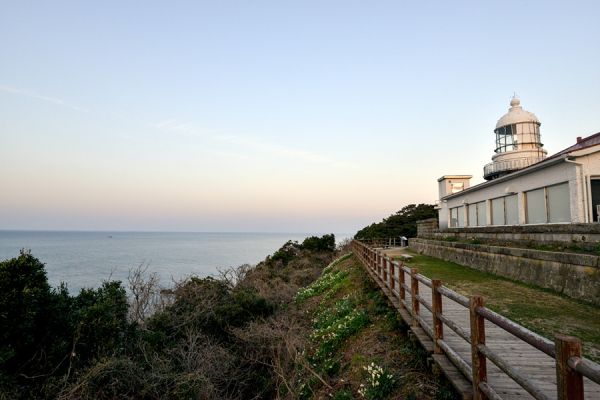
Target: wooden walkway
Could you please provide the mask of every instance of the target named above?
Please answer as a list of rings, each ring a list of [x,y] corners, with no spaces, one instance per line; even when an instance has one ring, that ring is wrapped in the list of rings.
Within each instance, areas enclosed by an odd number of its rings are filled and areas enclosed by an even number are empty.
[[[485,320],[485,345],[542,390],[538,398],[557,399],[557,380],[555,359],[487,320]],[[396,307],[407,324],[412,325],[411,330],[427,351],[433,352],[434,344],[429,333],[424,329],[433,330],[433,316],[426,307],[420,306],[421,324],[426,323],[425,329],[415,325],[413,318],[406,308],[401,306],[399,289],[400,273],[404,274],[404,281],[410,285],[411,277],[401,268],[393,268],[396,284],[393,291],[375,271],[365,265],[365,269],[384,292],[392,304]],[[487,382],[501,399],[531,399],[535,398],[492,362],[487,360]],[[470,398],[473,394],[469,377],[462,373],[443,355],[432,356],[440,369],[444,372],[463,398]],[[442,296],[443,315],[463,329],[467,335],[471,334],[469,309],[445,296]],[[464,360],[471,367],[471,344],[444,325],[444,342]],[[600,385],[584,377],[584,387],[585,399],[600,400]],[[418,285],[419,297],[426,299],[432,304],[432,289],[419,281]],[[382,255],[398,256],[398,249],[377,249]],[[412,301],[410,290],[405,290],[405,304],[410,305]]]

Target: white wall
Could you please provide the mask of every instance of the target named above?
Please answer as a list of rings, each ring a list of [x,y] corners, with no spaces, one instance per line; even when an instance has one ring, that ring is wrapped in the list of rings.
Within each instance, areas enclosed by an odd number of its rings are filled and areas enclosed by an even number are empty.
[[[498,182],[494,181],[482,184],[479,190],[476,185],[464,193],[458,194],[449,199],[441,200],[439,213],[440,229],[447,229],[449,225],[449,209],[455,207],[504,196],[514,192],[518,194],[519,224],[525,224],[524,197],[523,193],[530,190],[569,181],[571,214],[571,222],[586,222],[584,202],[585,190],[581,183],[580,172],[575,164],[564,161],[524,175],[516,176],[512,179],[502,179]],[[587,160],[585,164],[595,164],[587,170],[595,170],[600,176],[600,152],[599,156],[594,157],[594,161]],[[487,224],[491,224],[489,200],[486,205],[488,212]]]

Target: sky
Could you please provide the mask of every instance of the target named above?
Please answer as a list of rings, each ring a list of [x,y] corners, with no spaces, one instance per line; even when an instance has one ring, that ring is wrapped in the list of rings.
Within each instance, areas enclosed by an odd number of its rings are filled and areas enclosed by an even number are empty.
[[[502,1],[286,1],[12,1],[0,0],[0,229],[289,232],[353,232],[412,203],[433,203],[437,198],[437,178],[445,174],[473,174],[473,183],[481,182],[483,167],[493,156],[495,123],[507,110],[514,92],[519,96],[523,107],[539,116],[543,143],[551,155],[600,129],[600,2]]]

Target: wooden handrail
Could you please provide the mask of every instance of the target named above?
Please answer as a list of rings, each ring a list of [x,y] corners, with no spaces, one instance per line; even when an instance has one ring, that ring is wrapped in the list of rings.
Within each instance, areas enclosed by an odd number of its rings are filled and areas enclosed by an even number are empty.
[[[597,364],[587,359],[580,357],[570,357],[567,362],[568,366],[574,370],[590,379],[596,383],[600,384],[600,365]]]
[[[543,337],[512,321],[507,318],[484,307],[479,307],[476,311],[477,313],[496,325],[519,338],[539,350],[552,357],[556,356],[555,344]]]
[[[485,321],[487,320],[556,360],[557,388],[558,400],[583,400],[583,376],[600,384],[600,365],[581,356],[581,344],[578,339],[566,336],[557,335],[554,343],[507,318],[485,307],[482,296],[466,297],[442,285],[442,281],[430,279],[418,273],[417,268],[410,268],[360,241],[354,240],[353,247],[361,262],[377,276],[380,284],[388,289],[388,294],[398,299],[399,307],[410,314],[413,326],[422,328],[432,339],[435,353],[444,355],[473,383],[473,399],[492,399],[497,400],[502,398],[487,381],[487,358],[491,361],[534,397],[538,399],[548,399],[547,395],[530,379],[485,345]],[[471,326],[470,333],[443,314],[442,296],[460,305],[469,309]],[[443,325],[450,328],[471,345],[471,367],[444,339]],[[419,283],[432,288],[431,304],[419,294]],[[420,304],[430,311],[432,316],[431,324],[424,320],[420,314]],[[411,302],[406,302],[406,290],[411,293]],[[410,286],[408,284],[405,273],[410,276]]]
[[[431,288],[432,284],[431,283],[431,279],[428,278],[420,274],[417,274],[415,277],[418,281],[422,283],[426,286]]]
[[[482,344],[478,345],[478,351],[483,354],[486,358],[490,360],[503,371],[514,380],[537,400],[550,400],[550,398],[544,393],[540,387],[526,377],[519,371],[515,368],[511,366],[500,356],[494,352],[488,347]]]

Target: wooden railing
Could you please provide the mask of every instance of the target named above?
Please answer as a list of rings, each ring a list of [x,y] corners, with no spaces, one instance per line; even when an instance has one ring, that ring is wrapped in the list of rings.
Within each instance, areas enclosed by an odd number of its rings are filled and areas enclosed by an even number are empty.
[[[406,240],[402,241],[402,237],[398,236],[398,237],[377,238],[369,239],[360,239],[359,241],[362,243],[372,247],[396,247],[406,245]]]
[[[481,296],[466,297],[442,285],[441,280],[432,280],[418,273],[416,268],[408,268],[400,262],[387,257],[378,249],[355,239],[352,244],[354,252],[367,269],[378,277],[381,284],[398,304],[400,309],[409,312],[411,319],[411,325],[422,328],[434,343],[434,354],[444,354],[464,376],[472,383],[474,399],[503,399],[487,380],[487,360],[491,361],[501,370],[536,399],[547,399],[552,398],[531,379],[518,369],[513,366],[501,355],[491,350],[486,344],[485,319],[556,360],[557,400],[584,400],[584,376],[600,385],[600,365],[581,356],[581,341],[574,337],[557,335],[553,342],[485,307],[484,300]],[[446,297],[469,310],[470,330],[464,328],[444,314],[442,297]],[[471,361],[470,365],[444,339],[444,330],[446,326],[471,345]],[[419,294],[419,283],[431,288],[431,303]],[[429,310],[432,316],[431,322],[426,321],[421,315],[420,310],[421,306]],[[406,292],[410,292],[411,302],[406,301]],[[406,273],[410,278],[410,283],[406,282]]]

